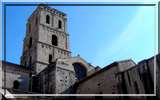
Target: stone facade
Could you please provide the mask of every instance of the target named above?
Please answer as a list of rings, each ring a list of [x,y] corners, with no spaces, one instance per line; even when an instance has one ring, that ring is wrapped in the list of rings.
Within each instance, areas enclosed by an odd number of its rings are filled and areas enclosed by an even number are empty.
[[[26,36],[24,40],[24,44],[23,53],[21,59],[21,63],[22,65],[31,67],[34,69],[35,73],[38,73],[45,69],[50,62],[49,61],[49,55],[52,62],[59,58],[64,58],[69,57],[71,56],[71,52],[69,50],[68,36],[69,36],[66,30],[67,25],[66,22],[66,14],[55,9],[53,9],[47,6],[38,6],[37,8],[32,14],[29,18],[27,23],[27,27]]]
[[[71,53],[69,49],[69,36],[66,29],[67,29],[67,21],[66,14],[55,9],[53,9],[45,5],[41,5],[37,7],[37,8],[28,19],[26,35],[26,37],[24,41],[24,45],[23,52],[21,59],[21,63],[22,65],[30,67],[34,72],[35,73],[30,73],[34,76],[31,80],[33,86],[31,86],[31,91],[35,92],[46,93],[69,93],[70,89],[73,85],[77,79],[73,64],[84,66],[86,71],[85,73],[89,72],[91,69],[94,73],[94,67],[78,56],[76,57],[71,57]],[[39,85],[38,83],[34,81],[39,81]],[[52,81],[47,81],[50,80]]]
[[[4,72],[2,78],[3,82],[3,84],[5,80],[5,88],[9,89],[7,90],[18,89],[22,91],[29,91],[29,84],[30,86],[29,82],[30,76],[29,77],[30,73],[30,69],[27,68],[23,66],[7,62],[2,62],[2,66],[3,64],[2,70],[5,70],[5,74]],[[4,83],[2,86],[2,88],[4,88]],[[16,84],[20,84],[18,85],[16,87]]]
[[[139,78],[136,74],[136,71],[132,71],[127,73],[124,73],[126,70],[133,69],[133,68],[136,64],[131,60],[127,60],[123,61],[115,62],[96,72],[90,76],[86,78],[87,79],[81,81],[77,83],[77,93],[88,94],[92,93],[93,94],[123,94],[127,93],[132,94],[137,93],[134,91],[135,89],[132,83],[135,83],[132,81],[136,81],[137,83],[140,87],[138,90],[140,90],[140,93],[144,93],[143,87],[142,84],[138,83],[140,79]],[[133,76],[129,79],[125,77],[131,76]],[[127,87],[126,88],[126,90],[124,90],[123,86]],[[126,91],[127,90],[129,91]]]
[[[144,60],[136,64],[130,59],[129,60],[117,61],[101,69],[100,67],[96,67],[90,64],[78,55],[74,57],[71,56],[71,52],[69,46],[69,35],[67,31],[67,15],[64,13],[53,8],[51,8],[46,5],[39,5],[29,18],[26,25],[26,35],[24,40],[22,56],[21,57],[21,64],[19,65],[8,62],[2,61],[1,64],[0,74],[3,74],[3,77],[1,77],[3,85],[0,87],[7,90],[11,93],[27,93],[34,94],[32,93],[41,94],[146,94],[154,94],[154,79],[155,81],[154,72],[154,66],[156,67],[157,75],[156,79],[157,84],[156,89],[157,99],[160,99],[160,85],[157,83],[160,83],[159,77],[160,77],[159,71],[160,67],[160,54],[156,55],[156,56],[149,59]],[[100,100],[105,99],[127,99],[143,99],[145,100],[149,98],[147,97],[90,97],[84,97],[90,99]],[[23,100],[45,100],[62,99],[66,99],[66,97],[27,97],[23,97]],[[69,99],[83,99],[83,97],[67,97]]]
[[[74,93],[73,85],[78,79],[77,80],[75,69],[73,65],[74,63],[83,64],[86,68],[88,75],[85,76],[88,76],[96,70],[95,68],[87,63],[78,56],[77,57],[73,57],[66,59],[59,59],[55,62],[51,64],[37,75],[35,77],[33,80],[33,81],[37,80],[39,84],[36,84],[34,85],[35,82],[33,82],[33,88],[36,88],[32,90],[35,92],[46,93]]]
[[[137,64],[131,63],[132,62],[131,60],[129,65],[128,61],[130,60],[126,61],[123,61],[123,64],[121,62],[115,62],[96,72],[90,76],[86,77],[85,79],[80,81],[75,84],[76,89],[76,93],[81,94],[91,94],[89,93],[96,94],[120,94],[153,94],[155,93],[154,88],[154,84],[156,89],[156,95],[157,93],[156,99],[160,99],[159,90],[160,85],[158,84],[159,82],[159,69],[160,59],[159,61],[160,54],[142,61]],[[157,75],[156,73],[157,79],[154,75],[154,68],[156,68],[156,69]],[[124,67],[124,64],[128,66],[128,68],[126,66],[124,70],[119,69]],[[143,99],[150,98],[151,100],[151,97],[142,97]],[[156,78],[156,85],[154,82],[154,78]],[[129,97],[127,98],[133,99],[133,97]],[[153,96],[152,99],[154,98]]]

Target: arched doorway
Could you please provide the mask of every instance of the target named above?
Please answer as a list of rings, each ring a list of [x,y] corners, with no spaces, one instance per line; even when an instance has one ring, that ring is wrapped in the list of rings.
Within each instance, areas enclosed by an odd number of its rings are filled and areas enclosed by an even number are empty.
[[[72,66],[73,64],[76,75],[77,79],[80,80],[86,77],[87,73],[85,66],[81,65],[83,64],[77,63],[73,63]]]
[[[16,79],[13,83],[13,87],[14,89],[18,89],[20,85],[19,81],[17,80]]]

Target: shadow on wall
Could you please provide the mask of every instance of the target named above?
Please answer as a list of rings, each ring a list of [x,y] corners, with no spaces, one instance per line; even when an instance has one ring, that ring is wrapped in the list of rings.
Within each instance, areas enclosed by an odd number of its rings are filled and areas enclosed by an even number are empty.
[[[28,78],[25,76],[21,76],[16,79],[18,80],[14,80],[13,83],[13,87],[11,88],[19,90],[28,91],[29,86],[28,81],[29,83],[29,78]]]
[[[87,70],[86,69],[82,64],[78,63],[73,63],[72,66],[73,64],[76,75],[76,78],[79,80],[81,80],[85,78],[87,74]]]

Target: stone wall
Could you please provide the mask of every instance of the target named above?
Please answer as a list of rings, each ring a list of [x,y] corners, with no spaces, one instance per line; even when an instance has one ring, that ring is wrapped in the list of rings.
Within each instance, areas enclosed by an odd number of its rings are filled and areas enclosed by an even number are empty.
[[[117,62],[117,65],[115,64],[114,63],[106,67],[95,73],[83,80],[77,83],[77,93],[85,93],[101,94],[99,93],[108,94],[116,94],[120,93],[125,94],[125,93],[130,94],[140,94],[149,93],[153,94],[154,86],[153,82],[154,78],[154,61],[153,56],[152,58],[142,61],[136,65],[133,61],[129,60],[128,60]]]
[[[88,79],[81,80],[84,82],[79,81],[81,82],[78,83],[77,93],[80,94],[105,94],[118,93],[117,88],[117,83],[118,81],[115,76],[116,76],[117,70],[116,66],[117,66],[116,62],[113,66],[112,64],[112,67],[107,70],[103,71],[104,70],[101,70],[97,72],[93,75],[93,74],[90,76],[88,76]]]
[[[56,70],[56,93],[69,93],[67,94],[73,93],[73,86],[76,80],[74,71],[72,71],[60,68],[61,67],[57,67]]]
[[[33,76],[32,81],[33,79],[32,84],[33,84],[32,87],[32,91],[38,93],[43,93],[41,94],[46,93],[52,94],[50,93],[55,93],[55,77],[56,79],[55,72],[56,68],[54,62],[53,64],[47,65],[46,68],[37,75]]]
[[[37,90],[34,92],[47,93],[54,93],[52,94],[61,93],[71,93],[72,91],[72,86],[75,82],[76,78],[75,79],[75,74],[74,69],[70,66],[64,61],[60,59],[55,62],[51,64],[50,64],[42,71],[37,75],[36,76],[36,80],[38,80],[39,85],[35,80],[35,83],[32,83],[36,85],[33,85],[38,87],[33,90]]]
[[[119,86],[118,90],[121,91],[118,93],[125,94],[141,94],[145,93],[143,85],[141,81],[137,70],[137,66],[134,66],[134,67],[119,73],[117,77],[119,78]]]
[[[108,90],[110,94],[111,93],[130,94],[153,94],[155,93],[154,90],[155,84],[154,82],[155,78],[157,79],[156,81],[156,97],[126,97],[129,99],[145,99],[143,100],[150,99],[160,99],[160,87],[159,83],[160,83],[159,79],[160,75],[159,73],[160,65],[160,54],[145,60],[141,61],[137,64],[135,66],[129,67],[127,63],[123,62],[123,64],[118,63],[118,65],[112,65],[112,67],[107,69],[108,70],[102,71],[105,69],[110,66],[108,66],[106,67],[97,72],[83,80],[77,83],[76,82],[77,93],[109,93],[105,91]],[[105,85],[101,87],[98,87],[98,82],[100,82],[103,81],[102,84],[105,83]],[[116,92],[112,91],[115,90],[111,88],[114,86],[116,86]],[[156,75],[157,77],[155,77],[155,72],[154,74],[155,69],[156,67]],[[108,88],[105,90],[101,90],[102,87],[103,89]],[[119,72],[116,74],[114,74],[115,72]],[[112,76],[116,75],[116,78]],[[128,68],[126,67],[123,66],[128,66]],[[118,70],[116,69],[113,68],[118,68]],[[104,81],[102,80],[107,79]],[[112,77],[111,78],[111,79],[108,78]],[[98,92],[101,91],[103,92]],[[112,73],[110,72],[114,72]],[[108,81],[109,80],[111,81]]]
[[[3,81],[2,82],[4,83],[5,80],[6,85],[5,83],[5,85],[3,84],[3,87],[9,89],[18,89],[22,91],[29,91],[29,75],[30,71],[29,69],[19,65],[7,62],[2,62],[2,64],[3,72],[4,72],[5,69],[6,71],[7,72],[2,74],[4,75],[2,77]],[[19,82],[19,86],[16,88],[14,88],[14,82],[17,81]]]
[[[81,67],[85,67],[87,70],[86,74],[87,72],[92,73],[90,72],[91,70],[93,74],[97,69],[93,69],[95,68],[83,60],[79,57],[72,57],[70,58],[58,59],[54,62],[46,66],[39,74],[34,76],[33,79],[33,92],[48,93],[75,93],[73,86],[77,80],[73,63],[80,63],[84,65]],[[43,63],[42,66],[43,68]]]
[[[137,67],[137,71],[140,78],[140,82],[142,82],[145,92],[143,93],[150,94],[154,94],[154,69],[153,71],[154,67],[154,58],[149,59],[145,60],[144,60],[138,63]]]
[[[127,60],[125,61],[121,61],[113,63],[98,71],[93,74],[92,74],[85,79],[81,81],[80,80],[77,84],[77,93],[82,94],[118,94],[119,92],[119,79],[118,74],[123,71],[124,68],[125,70],[130,68],[134,66],[135,65],[132,60]],[[125,65],[125,62],[127,66],[122,66]],[[119,67],[125,67],[123,68],[119,69],[121,68]]]
[[[31,15],[28,20],[26,27],[26,35],[24,40],[23,51],[21,59],[21,64],[25,66],[29,66],[33,68],[36,74],[37,74],[43,70],[49,63],[49,55],[53,56],[52,57],[52,61],[56,60],[58,58],[66,58],[71,56],[71,52],[69,50],[69,36],[66,29],[67,25],[67,23],[66,14],[53,8],[51,8],[47,6],[38,6],[34,12]],[[53,45],[52,42],[52,35],[56,36],[57,38],[57,44],[59,45]],[[49,16],[49,23],[45,22],[47,21],[47,17],[45,16]],[[61,28],[58,27],[59,20],[61,23]],[[32,41],[31,45],[32,45],[30,48],[30,40],[32,40]]]

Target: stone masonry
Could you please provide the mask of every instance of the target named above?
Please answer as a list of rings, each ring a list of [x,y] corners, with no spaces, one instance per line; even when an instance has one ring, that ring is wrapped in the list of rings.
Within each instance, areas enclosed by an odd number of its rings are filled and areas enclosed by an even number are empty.
[[[0,71],[2,82],[0,91],[3,95],[2,99],[8,99],[4,95],[4,90],[11,94],[101,94],[154,94],[156,88],[156,97],[107,97],[86,97],[84,98],[97,100],[110,99],[121,100],[125,99],[129,100],[138,99],[148,100],[152,98],[160,100],[160,79],[159,81],[160,73],[160,53],[148,59],[143,60],[136,64],[131,59],[113,62],[112,64],[108,65],[103,68],[94,66],[89,63],[85,60],[79,55],[72,57],[69,44],[69,34],[67,31],[67,14],[64,13],[56,9],[50,7],[44,4],[40,4],[31,15],[27,21],[26,28],[26,35],[24,39],[23,50],[20,65],[4,61],[1,61]],[[19,98],[14,97],[13,100],[41,100],[66,99],[79,99],[84,97],[25,97]],[[154,75],[155,69],[156,68],[156,78]],[[154,80],[157,80],[155,86]]]

